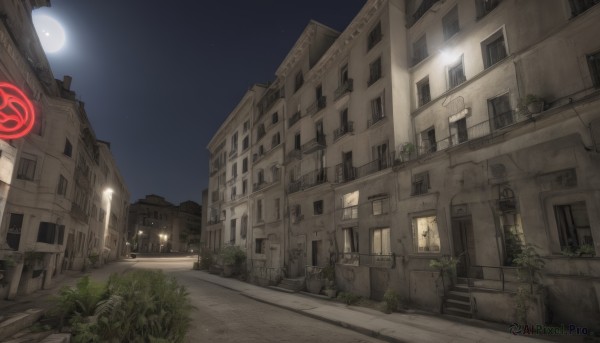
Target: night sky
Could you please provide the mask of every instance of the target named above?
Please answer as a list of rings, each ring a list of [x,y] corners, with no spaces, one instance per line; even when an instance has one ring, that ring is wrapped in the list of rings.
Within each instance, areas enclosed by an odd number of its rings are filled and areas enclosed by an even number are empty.
[[[39,9],[34,12],[48,14],[60,21],[67,32],[67,45],[61,52],[47,55],[56,78],[61,80],[64,74],[73,76],[72,89],[85,104],[87,113],[98,139],[109,141],[118,166],[134,201],[148,194],[157,194],[176,204],[186,200],[201,202],[201,191],[208,186],[208,142],[220,125],[252,84],[273,81],[275,71],[311,19],[316,20],[339,31],[345,28],[364,4],[366,0],[304,0],[300,1],[260,0],[201,1],[197,0],[51,0],[52,7]]]

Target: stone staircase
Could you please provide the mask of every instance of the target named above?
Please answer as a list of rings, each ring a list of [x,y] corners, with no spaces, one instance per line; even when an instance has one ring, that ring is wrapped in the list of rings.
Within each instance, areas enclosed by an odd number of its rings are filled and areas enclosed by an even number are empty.
[[[304,289],[305,285],[305,279],[306,278],[303,277],[299,278],[283,278],[280,283],[276,286],[270,286],[269,288],[284,292],[293,293],[299,292],[300,290]]]
[[[453,285],[444,298],[443,313],[446,314],[468,318],[473,318],[473,313],[470,293],[469,286],[466,279],[458,278],[457,284]]]
[[[0,316],[0,342],[9,343],[66,343],[70,342],[70,334],[58,334],[53,330],[47,330],[41,326],[38,328],[34,326],[43,316],[45,310],[39,309],[30,309],[25,311],[4,316]]]

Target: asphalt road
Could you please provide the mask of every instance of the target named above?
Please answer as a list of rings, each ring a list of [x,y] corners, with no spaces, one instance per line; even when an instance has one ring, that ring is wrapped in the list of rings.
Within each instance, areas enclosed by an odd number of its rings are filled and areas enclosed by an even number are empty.
[[[199,272],[190,270],[194,259],[190,258],[137,258],[130,268],[135,269],[140,268],[161,269],[166,273],[174,275],[189,290],[191,302],[196,308],[192,314],[193,322],[187,338],[187,342],[342,342],[382,342],[368,336],[267,304],[250,299],[234,291],[200,280],[193,276]]]

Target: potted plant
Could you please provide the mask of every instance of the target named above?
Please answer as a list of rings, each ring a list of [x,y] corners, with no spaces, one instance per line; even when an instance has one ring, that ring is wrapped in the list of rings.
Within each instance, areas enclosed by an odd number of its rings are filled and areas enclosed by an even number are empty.
[[[442,279],[442,284],[445,290],[446,286],[445,277],[449,278],[449,282],[448,286],[456,284],[457,276],[456,269],[457,265],[460,261],[459,257],[449,256],[444,256],[435,260],[430,260],[430,267],[438,270]]]
[[[535,114],[541,112],[544,108],[544,100],[541,98],[535,95],[531,94],[527,94],[525,98],[521,99],[521,108],[527,111],[527,113],[531,114]]]
[[[406,142],[401,145],[400,154],[400,162],[404,162],[408,161],[415,150],[415,148],[414,144],[409,142]]]

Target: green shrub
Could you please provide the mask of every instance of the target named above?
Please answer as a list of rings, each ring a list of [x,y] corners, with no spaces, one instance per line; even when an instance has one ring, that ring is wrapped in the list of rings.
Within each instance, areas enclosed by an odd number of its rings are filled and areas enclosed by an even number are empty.
[[[350,305],[354,305],[358,303],[362,298],[361,296],[354,294],[350,292],[342,292],[338,295],[338,299],[344,302],[345,304]]]
[[[394,312],[398,310],[400,306],[400,297],[398,293],[391,289],[387,289],[385,293],[384,294],[383,300],[385,304],[385,312],[388,313]]]
[[[105,295],[106,290],[104,285],[91,281],[88,276],[83,276],[77,283],[75,288],[66,287],[61,288],[58,296],[55,300],[57,304],[51,314],[58,317],[59,323],[60,328],[66,323],[70,323],[75,318],[83,316],[92,316],[98,303]]]
[[[246,259],[246,255],[244,251],[240,247],[236,246],[226,246],[221,250],[221,254],[223,262],[223,264],[228,265],[233,265],[240,266]]]

